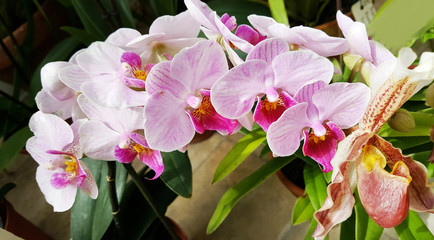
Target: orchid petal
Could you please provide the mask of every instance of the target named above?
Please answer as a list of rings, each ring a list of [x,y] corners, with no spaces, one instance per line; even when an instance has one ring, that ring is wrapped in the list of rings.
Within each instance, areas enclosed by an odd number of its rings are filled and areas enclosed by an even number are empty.
[[[67,119],[71,117],[72,113],[73,106],[77,104],[75,98],[67,99],[63,101],[54,98],[50,95],[43,89],[41,89],[41,91],[37,94],[35,99],[37,107],[41,112],[49,114],[51,113],[63,119]]]
[[[154,66],[151,70],[147,78],[146,85],[146,89],[149,95],[159,92],[164,91],[168,91],[172,93],[176,97],[180,99],[187,94],[190,93],[189,91],[183,83],[172,77],[170,69],[171,62],[165,61],[167,62],[162,62]]]
[[[140,32],[134,29],[128,28],[120,28],[108,36],[105,42],[117,47],[124,48],[127,44],[127,43],[136,38],[141,36]]]
[[[165,38],[173,39],[178,38],[194,38],[198,35],[200,30],[200,26],[198,22],[192,16],[189,11],[185,11],[175,16],[162,16],[156,19],[152,24],[149,29],[149,34],[161,33],[165,33]]]
[[[61,101],[68,99],[74,96],[74,91],[65,85],[59,78],[58,74],[61,69],[65,67],[70,66],[70,63],[64,62],[58,61],[60,62],[51,62],[43,66],[41,70],[41,81],[43,89],[51,96]]]
[[[122,163],[130,163],[134,160],[138,153],[133,147],[134,146],[130,146],[124,149],[119,147],[117,144],[114,150],[114,155],[117,161],[118,161]]]
[[[318,119],[319,114],[318,111],[317,107],[312,103],[312,98],[315,92],[316,92],[320,89],[326,86],[326,83],[325,83],[321,81],[317,81],[312,83],[304,85],[302,88],[297,91],[294,97],[295,101],[300,103],[303,102],[307,102],[308,104],[307,115],[309,119]]]
[[[262,36],[255,30],[249,26],[244,24],[239,26],[238,27],[236,30],[235,35],[245,40],[250,43],[250,44],[255,45],[261,41],[262,40],[261,37],[264,38],[264,36]]]
[[[107,160],[115,160],[114,152],[115,148],[118,144],[121,136],[119,133],[114,131],[101,122],[93,120],[90,120],[82,125],[79,131],[80,135],[80,141],[83,147],[83,152],[88,156],[94,159]]]
[[[249,60],[257,59],[265,61],[267,64],[271,65],[272,62],[275,57],[282,53],[287,52],[289,51],[289,47],[287,43],[281,39],[275,38],[277,39],[268,39],[263,41],[256,45],[248,55],[246,58],[246,61],[251,61]]]
[[[192,93],[198,89],[206,88],[210,88],[218,78],[228,71],[228,67],[225,54],[217,43],[213,41],[200,41],[191,48],[185,49],[176,55],[172,61],[170,68],[170,72],[171,76],[176,76],[176,79],[184,84],[189,93]],[[187,68],[190,71],[186,71]]]
[[[275,155],[280,156],[288,156],[294,153],[298,148],[300,144],[302,137],[302,129],[309,125],[309,120],[307,117],[306,112],[308,105],[307,103],[300,103],[286,110],[278,120],[270,125],[268,129],[267,136],[267,141],[271,150]]]
[[[215,24],[219,31],[225,41],[230,42],[236,47],[242,51],[248,53],[253,47],[253,45],[247,41],[243,39],[232,33],[232,31],[221,21],[217,15],[215,15],[214,22],[215,20]]]
[[[155,173],[154,177],[151,180],[158,178],[164,170],[164,165],[162,157],[160,152],[159,151],[150,149],[144,136],[141,135],[136,133],[132,133],[131,138],[146,149],[140,153],[139,154],[139,159],[145,164],[152,169]]]
[[[81,86],[83,83],[92,79],[92,75],[86,72],[81,68],[77,65],[69,65],[59,70],[59,78],[65,85],[74,90],[78,92],[81,92]]]
[[[123,54],[124,50],[118,47],[102,42],[94,42],[84,51],[77,55],[76,59],[79,66],[86,72],[95,74],[116,73],[120,66],[119,60]]]
[[[396,57],[386,48],[380,43],[372,40],[370,40],[369,43],[370,43],[371,53],[374,65],[377,66],[385,62],[391,61],[396,59]]]
[[[79,188],[93,199],[96,199],[98,195],[98,187],[96,183],[90,170],[84,162],[80,161],[80,163],[83,169],[86,174],[86,177],[83,182]]]
[[[53,171],[48,170],[43,166],[38,166],[36,173],[36,179],[38,184],[48,203],[53,206],[55,212],[62,212],[66,211],[71,208],[75,200],[77,189],[76,185],[70,184],[61,189],[56,189],[52,187],[51,182],[51,178]]]
[[[145,108],[145,115],[146,119],[145,124],[145,135],[150,148],[156,150],[169,152],[185,146],[193,139],[195,132],[194,127],[188,115],[185,111],[185,102],[176,98],[168,91],[162,91],[162,92],[151,95]]]
[[[307,43],[307,41],[295,31],[293,31],[293,29],[282,23],[278,23],[268,27],[269,33],[270,31],[271,36],[278,38],[284,39],[287,43],[291,44],[300,45]]]
[[[162,57],[161,53],[163,53],[173,57],[174,56],[179,53],[182,49],[193,46],[195,44],[200,41],[205,41],[205,39],[203,38],[178,38],[174,39],[162,39],[159,41],[160,45],[158,47],[158,51],[152,51],[150,55],[143,53],[141,56],[144,62],[155,63],[161,62]]]
[[[214,23],[214,15],[216,15],[216,13],[210,8],[209,8],[207,4],[202,2],[198,0],[185,0],[184,2],[188,10],[193,17],[203,26],[207,28],[212,31],[217,31],[217,29]]]
[[[270,17],[253,14],[247,17],[252,26],[260,33],[263,35],[268,36],[270,35],[269,29],[268,28],[273,25],[278,24],[274,19]]]
[[[265,85],[263,77],[267,66],[266,62],[259,60],[251,60],[233,68],[216,82],[211,89],[211,101],[217,113],[227,118],[234,119],[241,118],[251,110],[258,94],[265,90]]]
[[[317,107],[319,114],[319,119],[323,120],[329,120],[337,124],[340,128],[345,129],[356,125],[364,113],[368,105],[370,98],[370,88],[361,83],[334,83],[318,90],[313,96],[312,99],[313,104]]]

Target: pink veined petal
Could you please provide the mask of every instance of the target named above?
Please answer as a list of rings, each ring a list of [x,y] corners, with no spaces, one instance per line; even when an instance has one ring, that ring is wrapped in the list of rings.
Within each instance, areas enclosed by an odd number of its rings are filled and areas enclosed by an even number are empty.
[[[220,33],[224,40],[231,43],[236,47],[242,51],[248,53],[253,47],[254,46],[247,41],[239,37],[233,33],[232,34],[232,30],[228,29],[228,27],[221,21],[217,15],[215,15],[214,21]]]
[[[326,83],[325,83],[321,81],[317,81],[312,83],[304,85],[300,90],[298,90],[294,97],[295,101],[299,102],[307,102],[309,105],[307,111],[307,115],[309,119],[318,119],[318,110],[316,106],[312,103],[312,98],[315,92],[316,92],[320,89],[326,86]]]
[[[396,58],[391,52],[380,43],[372,40],[369,41],[369,42],[371,50],[372,60],[373,58],[373,64],[376,66],[388,61],[395,60]]]
[[[170,74],[185,85],[190,94],[199,89],[210,88],[215,82],[219,78],[228,71],[228,66],[225,55],[219,44],[213,41],[200,41],[190,48],[184,49],[175,56],[172,61],[170,67]]]
[[[278,120],[285,110],[297,104],[295,100],[285,92],[281,92],[277,101],[273,102],[269,102],[267,99],[263,100],[259,97],[254,114],[254,120],[263,128],[266,133],[270,125],[274,122]]]
[[[227,54],[227,58],[229,59],[233,66],[237,66],[245,62],[244,61],[238,54],[237,54],[233,48],[233,44],[232,46],[227,40],[223,39],[222,44],[223,45],[221,45],[223,49]]]
[[[115,160],[114,151],[119,142],[120,137],[120,133],[114,131],[105,125],[101,122],[93,120],[89,120],[89,121],[83,124],[79,130],[80,136],[80,141],[83,147],[83,152],[88,156],[94,159],[105,160]]]
[[[272,37],[281,38],[285,40],[286,42],[290,44],[301,45],[305,44],[307,41],[295,31],[294,31],[290,28],[284,24],[280,23],[278,23],[268,27],[268,31],[269,30]]]
[[[247,130],[252,131],[253,125],[253,116],[252,112],[249,111],[248,113],[240,118],[237,119],[240,124],[247,129]],[[236,132],[238,131],[233,131]]]
[[[319,138],[312,133],[308,133],[308,131],[304,131],[305,136],[304,138],[303,153],[318,162],[322,167],[322,172],[328,172],[334,169],[333,168],[330,162],[336,153],[336,149],[338,141],[342,141],[345,136],[342,130],[332,122],[327,122],[325,126],[328,132],[324,135],[324,139]]]
[[[339,55],[344,53],[349,50],[349,46],[347,40],[343,38],[333,37],[328,36],[327,34],[320,30],[313,28],[301,26],[297,26],[290,29],[294,32],[303,37],[306,41],[302,46],[313,51],[322,56],[326,57]]]
[[[340,128],[345,129],[356,125],[364,114],[370,99],[370,88],[361,83],[333,83],[315,92],[312,98],[313,104],[317,107],[319,114],[319,119],[323,121],[329,120],[337,124]]]
[[[71,65],[69,62],[57,61],[59,62],[52,62],[48,63],[42,67],[41,72],[41,81],[43,89],[51,96],[56,99],[60,100],[60,101],[68,99],[74,96],[74,91],[70,88],[65,85],[60,79],[58,74],[60,70]]]
[[[326,58],[318,55],[312,51],[304,50],[299,50],[297,51],[292,51],[280,54],[273,61],[272,67],[273,67],[275,75],[275,82],[274,86],[277,88],[281,88],[293,96],[303,85],[316,81],[322,81],[326,83],[330,82],[332,78],[334,69],[333,64]]]
[[[223,117],[216,112],[210,100],[210,90],[200,90],[200,94],[202,95],[202,100],[201,104],[198,109],[194,109],[187,111],[194,125],[197,132],[201,134],[206,130],[215,130],[220,132],[224,135],[228,135],[232,133],[234,129],[237,125],[237,121]]]
[[[75,97],[61,101],[58,100],[49,95],[44,89],[41,89],[41,90],[36,96],[35,100],[38,108],[41,112],[49,114],[53,114],[63,119],[67,119],[71,117],[72,113],[73,106],[76,105],[76,101]]]
[[[77,100],[81,108],[88,118],[92,120],[96,120],[101,122],[105,124],[106,126],[119,133],[130,132],[134,131],[143,127],[144,118],[143,113],[143,108],[139,107],[133,107],[122,109],[116,109],[104,107],[94,103],[84,96],[80,95]]]
[[[132,77],[123,77],[123,78],[125,85],[126,85],[131,88],[141,88],[145,89],[146,85],[145,81]]]
[[[185,109],[186,105],[184,101],[176,98],[168,91],[161,91],[163,92],[153,94],[149,99],[147,104],[144,109],[146,118],[144,126],[145,130],[145,135],[150,148],[161,151],[173,151],[186,145],[193,139],[195,132],[194,127]]]
[[[96,103],[102,106],[114,108],[124,108],[138,106],[143,106],[147,99],[147,93],[143,91],[136,91],[132,89],[125,85],[123,81],[117,78],[115,74],[111,75],[105,75],[103,79],[101,77],[97,80],[85,82],[82,86],[82,91],[84,95]]]
[[[124,50],[118,47],[109,44],[104,42],[94,42],[84,51],[77,55],[76,59],[78,64],[82,69],[88,73],[97,74],[116,73],[120,66],[119,60],[124,52]]]
[[[184,2],[188,10],[193,17],[203,26],[207,28],[212,31],[217,31],[217,29],[214,23],[214,15],[217,15],[216,14],[212,9],[208,7],[208,5],[198,0],[185,0]]]
[[[168,91],[172,93],[176,97],[180,99],[185,95],[190,93],[188,88],[183,83],[172,77],[170,68],[171,62],[167,61],[166,62],[162,62],[154,66],[151,70],[147,78],[146,85],[146,91],[151,95],[163,91]]]
[[[139,153],[139,159],[145,164],[152,169],[155,173],[154,177],[148,180],[153,180],[157,178],[161,175],[164,170],[164,166],[162,157],[160,151],[150,149],[145,146],[142,147],[144,147],[143,151]]]
[[[126,28],[120,28],[108,36],[108,37],[105,41],[105,42],[117,47],[121,48],[126,49],[126,47],[127,43],[136,38],[141,36],[140,32],[134,29]]]
[[[137,69],[141,69],[142,65],[142,61],[139,55],[133,52],[129,51],[125,52],[124,52],[121,57],[120,60],[121,63],[126,63],[132,67],[133,68]]]
[[[289,46],[284,40],[277,38],[273,39],[268,39],[263,41],[256,45],[248,55],[246,58],[246,62],[251,60],[256,59],[264,60],[267,64],[271,65],[272,61],[276,58],[275,57],[282,53],[290,51],[289,50]]]
[[[276,24],[278,23],[274,20],[274,19],[270,17],[253,14],[248,16],[248,19],[252,26],[262,34],[262,35],[269,36],[270,34],[269,29],[268,31],[269,26]]]
[[[46,151],[54,149],[57,150],[63,150],[64,147],[72,142],[74,138],[73,133],[69,125],[63,120],[55,115],[42,113],[43,112],[36,112],[31,118],[29,124],[30,129],[35,135],[28,140],[26,144],[26,149],[32,156],[40,165],[50,161],[53,157],[46,153]]]
[[[267,141],[271,150],[275,155],[280,156],[288,156],[294,153],[298,149],[300,142],[302,138],[302,129],[310,124],[306,114],[307,107],[308,103],[300,103],[286,110],[282,115],[276,122],[272,123],[268,129],[267,136]]]
[[[134,144],[130,144],[127,148],[123,149],[116,145],[114,152],[114,157],[115,155],[116,160],[122,163],[131,163],[137,155],[139,153],[133,148],[134,146]]]
[[[48,170],[43,167],[45,166],[38,166],[36,173],[36,180],[41,190],[45,197],[47,202],[54,207],[54,212],[62,212],[66,211],[71,208],[75,200],[77,189],[76,185],[70,184],[65,187],[61,189],[55,189],[51,184],[51,178],[53,171]]]
[[[151,25],[149,30],[149,34],[164,33],[166,39],[185,38],[195,38],[199,33],[200,29],[200,25],[192,16],[189,11],[185,11],[175,16],[162,16],[156,19]]]
[[[80,161],[80,164],[82,168],[86,175],[86,177],[79,188],[84,192],[89,195],[92,199],[96,199],[98,195],[98,188],[96,183],[91,172],[87,166],[84,162]]]
[[[251,60],[233,68],[216,82],[211,89],[211,101],[216,111],[224,117],[232,119],[237,119],[242,117],[249,112],[252,108],[256,99],[257,95],[265,91],[264,75],[267,68],[266,62],[259,60]]]
[[[59,78],[65,85],[74,90],[78,92],[81,92],[81,86],[83,83],[92,79],[92,75],[91,75],[83,70],[80,66],[73,64],[70,65],[65,67],[61,69],[60,69],[58,74]]]

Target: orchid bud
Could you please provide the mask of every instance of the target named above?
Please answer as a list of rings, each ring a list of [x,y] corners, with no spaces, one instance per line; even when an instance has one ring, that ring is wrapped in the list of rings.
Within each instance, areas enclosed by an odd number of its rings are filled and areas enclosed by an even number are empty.
[[[426,105],[431,107],[434,108],[434,84],[431,84],[427,89],[425,94],[426,98],[426,102],[425,103]]]
[[[393,129],[402,132],[410,132],[414,130],[416,124],[414,118],[407,110],[400,108],[394,114],[388,121],[389,126]]]

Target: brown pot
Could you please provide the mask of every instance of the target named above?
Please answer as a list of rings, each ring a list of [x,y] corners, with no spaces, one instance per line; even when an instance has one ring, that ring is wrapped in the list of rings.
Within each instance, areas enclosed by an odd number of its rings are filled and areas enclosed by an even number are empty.
[[[289,189],[292,194],[297,197],[300,197],[304,195],[305,190],[298,186],[285,176],[285,174],[280,170],[276,172],[276,174],[280,181],[284,184],[287,189]]]
[[[1,217],[3,221],[4,229],[24,239],[41,240],[51,240],[52,238],[46,234],[41,230],[29,221],[22,216],[17,212],[15,210],[11,203],[7,201],[2,201],[0,204],[0,211]]]

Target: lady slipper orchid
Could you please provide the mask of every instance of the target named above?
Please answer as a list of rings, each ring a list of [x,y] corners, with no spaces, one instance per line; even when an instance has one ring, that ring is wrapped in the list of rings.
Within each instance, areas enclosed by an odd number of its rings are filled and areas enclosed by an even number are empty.
[[[266,132],[272,122],[276,121],[285,110],[297,103],[293,97],[297,91],[304,85],[316,81],[320,81],[326,83],[330,82],[333,74],[333,65],[329,60],[314,53],[314,52],[302,50],[298,51],[290,51],[287,43],[281,39],[269,39],[263,41],[256,45],[248,55],[245,63],[235,67],[218,80],[211,89],[211,100],[214,105],[217,112],[223,116],[232,119],[237,119],[251,111],[255,101],[258,101],[254,114],[254,119]]]
[[[409,208],[417,211],[434,212],[434,195],[432,189],[427,184],[427,170],[424,165],[414,160],[409,156],[403,156],[401,150],[395,148],[388,142],[376,134],[388,119],[414,94],[422,87],[430,83],[434,77],[434,53],[424,53],[421,58],[419,66],[410,71],[408,67],[417,56],[408,49],[404,48],[400,52],[398,58],[394,61],[380,65],[370,75],[370,82],[381,82],[374,91],[368,107],[359,124],[359,128],[339,143],[337,152],[331,163],[334,168],[332,182],[327,188],[328,195],[323,205],[314,215],[318,225],[313,236],[320,239],[324,238],[333,226],[345,220],[351,215],[354,199],[352,192],[357,185],[361,202],[367,212],[376,223],[383,227],[392,227],[401,223],[407,215]],[[392,171],[388,172],[382,168],[388,165]]]
[[[216,12],[211,9],[204,3],[198,0],[184,0],[185,4],[192,15],[202,26],[201,29],[208,38],[208,39],[217,41],[228,54],[228,56],[234,66],[240,65],[243,61],[235,52],[233,48],[235,47],[246,53],[250,52],[253,46],[250,42],[232,33],[236,28],[237,25],[235,17],[230,17],[227,13],[219,17]]]
[[[147,92],[151,95],[144,109],[146,119],[144,126],[146,138],[150,147],[162,151],[171,151],[185,147],[192,139],[196,131],[201,134],[206,130],[216,130],[223,134],[231,134],[237,125],[237,121],[224,118],[215,112],[212,102],[210,101],[209,90],[216,80],[224,74],[228,69],[226,57],[223,51],[217,43],[207,40],[198,43],[192,47],[184,49],[174,57],[172,61],[161,62],[153,67],[146,82],[146,86]]]
[[[30,154],[39,165],[36,174],[36,179],[40,188],[48,203],[54,207],[54,211],[61,212],[66,211],[71,208],[75,200],[76,193],[78,187],[92,198],[96,199],[98,192],[97,186],[93,178],[91,173],[84,163],[79,160],[82,156],[78,135],[78,129],[84,120],[79,120],[70,126],[62,119],[54,115],[37,112],[31,117],[29,125],[31,130],[35,135],[27,141],[26,148]]]
[[[134,107],[123,109],[116,109],[103,107],[96,104],[91,101],[84,96],[79,96],[78,102],[86,115],[90,120],[84,124],[80,129],[80,134],[81,140],[84,146],[83,150],[85,154],[95,159],[106,160],[116,160],[122,163],[129,163],[133,161],[136,156],[145,164],[151,168],[155,172],[154,179],[159,177],[164,170],[164,166],[160,152],[152,149],[148,145],[143,133],[143,125],[144,119],[143,114],[143,108],[138,107]]]
[[[370,98],[370,90],[366,85],[359,83],[336,83],[327,85],[323,82],[317,82],[306,85],[296,93],[295,98],[298,104],[286,110],[276,122],[272,123],[267,133],[267,140],[272,153],[279,156],[286,156],[291,155],[298,149],[301,139],[304,139],[303,151],[305,155],[309,156],[323,166],[323,171],[327,172],[333,169],[330,162],[336,151],[337,142],[342,141],[345,136],[341,129],[346,129],[356,125],[364,113]]]

